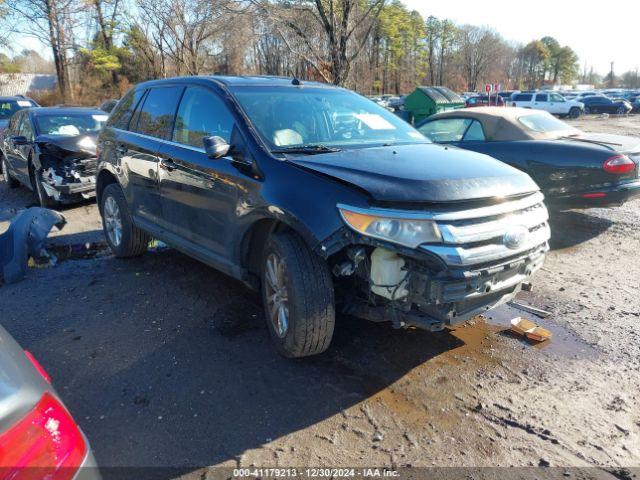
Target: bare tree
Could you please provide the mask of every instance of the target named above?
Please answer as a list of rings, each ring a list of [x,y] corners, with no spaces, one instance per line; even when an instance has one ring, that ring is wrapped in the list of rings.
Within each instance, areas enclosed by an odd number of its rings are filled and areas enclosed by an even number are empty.
[[[258,10],[281,37],[289,50],[304,59],[325,82],[344,85],[349,75],[352,64],[364,47],[387,0],[371,0],[367,2],[356,0],[299,0],[289,1],[267,0],[251,0]]]
[[[21,33],[33,36],[51,47],[56,71],[58,86],[62,98],[66,100],[72,96],[69,75],[69,52],[74,43],[73,36],[73,31],[77,21],[77,15],[81,6],[77,0],[13,0],[8,6],[10,14],[19,18],[18,29]]]
[[[465,26],[460,29],[460,52],[462,59],[462,66],[468,90],[472,91],[476,91],[479,81],[487,72],[490,66],[498,61],[503,53],[502,42],[496,33],[489,29],[484,27]]]
[[[224,14],[230,14],[225,8],[231,0],[138,0],[138,7],[142,13],[147,28],[143,28],[151,37],[154,44],[160,53],[163,65],[163,72],[166,72],[166,57],[172,61],[177,75],[187,74],[196,75],[200,73],[206,59],[210,57],[215,49],[214,40],[217,34],[230,26],[220,24]],[[206,52],[208,46],[210,51]]]

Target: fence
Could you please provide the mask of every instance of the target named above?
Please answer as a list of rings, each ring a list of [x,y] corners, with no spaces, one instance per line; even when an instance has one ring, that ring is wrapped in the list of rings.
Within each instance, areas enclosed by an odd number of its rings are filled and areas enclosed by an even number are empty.
[[[56,88],[56,76],[47,74],[34,74],[20,73],[8,74],[0,74],[0,96],[26,95],[28,92],[52,90]]]

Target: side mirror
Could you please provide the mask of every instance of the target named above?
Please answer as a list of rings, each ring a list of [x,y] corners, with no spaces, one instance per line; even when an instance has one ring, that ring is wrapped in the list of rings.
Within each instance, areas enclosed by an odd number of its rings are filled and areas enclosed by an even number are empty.
[[[203,139],[204,146],[207,156],[213,159],[218,159],[225,156],[230,152],[231,146],[222,138],[218,136],[210,136]]]
[[[18,146],[25,145],[29,143],[28,139],[24,136],[12,136],[11,139],[14,145]]]

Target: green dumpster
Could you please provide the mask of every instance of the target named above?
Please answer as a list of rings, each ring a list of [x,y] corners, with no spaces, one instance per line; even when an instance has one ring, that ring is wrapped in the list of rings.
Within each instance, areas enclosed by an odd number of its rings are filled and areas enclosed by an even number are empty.
[[[422,86],[416,88],[413,92],[406,97],[404,103],[404,108],[409,114],[409,120],[412,124],[416,124],[428,116],[444,111],[461,108],[465,108],[465,102],[461,97],[446,87],[426,87]]]

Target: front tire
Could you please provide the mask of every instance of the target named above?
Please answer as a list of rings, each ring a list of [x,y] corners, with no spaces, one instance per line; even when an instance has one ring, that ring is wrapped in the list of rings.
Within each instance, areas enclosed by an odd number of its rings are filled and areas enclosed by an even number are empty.
[[[569,112],[569,118],[575,119],[579,117],[581,113],[580,108],[576,107],[572,107]]]
[[[135,226],[128,211],[127,203],[121,188],[118,184],[110,184],[105,187],[101,197],[100,212],[102,217],[103,229],[105,237],[110,248],[114,255],[119,258],[128,258],[142,255],[146,250],[150,239],[149,235]]]
[[[620,115],[625,115],[627,113],[625,108],[621,106],[617,108],[617,114]]]
[[[329,347],[333,334],[335,323],[335,310],[333,285],[328,267],[324,260],[310,250],[302,239],[293,233],[279,233],[271,236],[267,242],[263,255],[261,278],[264,308],[271,337],[277,351],[282,355],[289,358],[305,357],[322,353]]]
[[[2,160],[2,170],[4,178],[4,179],[8,187],[9,188],[13,189],[18,187],[19,183],[16,179],[12,177],[9,171],[7,161],[6,163],[6,158],[2,155],[1,154]]]
[[[46,208],[53,209],[59,207],[60,203],[54,199],[49,196],[45,189],[42,183],[42,172],[36,171],[32,166],[31,170],[32,174],[32,180],[35,194],[39,204],[42,208]]]

